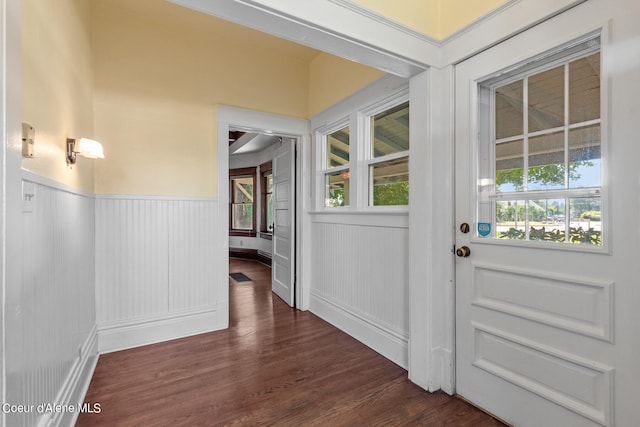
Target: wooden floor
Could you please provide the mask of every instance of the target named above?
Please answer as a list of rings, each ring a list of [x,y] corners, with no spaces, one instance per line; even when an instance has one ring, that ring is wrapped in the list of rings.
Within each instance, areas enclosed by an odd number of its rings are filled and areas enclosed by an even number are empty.
[[[270,291],[270,269],[254,261],[231,259],[230,272],[243,272],[254,281],[239,283],[230,279],[230,329],[104,355],[100,356],[85,402],[100,403],[101,412],[97,414],[81,413],[76,426],[207,426],[230,425],[335,426],[388,426],[411,425],[440,426],[498,426],[502,424],[461,400],[440,392],[429,394],[407,380],[407,372],[370,349],[312,314],[291,309]]]

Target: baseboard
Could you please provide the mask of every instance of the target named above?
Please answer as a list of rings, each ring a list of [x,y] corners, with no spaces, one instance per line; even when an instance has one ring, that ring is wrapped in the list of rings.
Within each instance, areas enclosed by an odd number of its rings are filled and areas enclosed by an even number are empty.
[[[256,249],[238,248],[229,248],[229,258],[237,258],[255,260],[264,264],[271,267],[272,263],[272,259],[262,253]]]
[[[39,418],[38,427],[71,426],[75,425],[80,409],[82,405],[98,360],[98,337],[95,325],[79,351],[79,356],[73,366],[67,378],[53,403],[58,405],[65,410],[46,412]]]
[[[312,292],[310,303],[310,311],[319,317],[331,324],[340,329],[403,368],[408,370],[408,339],[399,334],[373,322],[319,295]]]
[[[441,390],[448,394],[453,395],[455,388],[451,373],[453,369],[453,354],[451,350],[440,347],[431,349],[431,360],[432,364],[431,377],[432,379],[428,388],[429,391],[433,392],[437,390]]]
[[[137,347],[218,330],[223,328],[224,323],[218,317],[218,311],[214,308],[203,310],[179,313],[133,320],[129,321],[98,325],[99,350],[101,354]]]

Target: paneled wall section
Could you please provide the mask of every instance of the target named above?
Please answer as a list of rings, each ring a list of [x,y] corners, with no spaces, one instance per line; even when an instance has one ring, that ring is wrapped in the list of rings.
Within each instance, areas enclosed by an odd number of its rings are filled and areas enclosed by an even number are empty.
[[[311,311],[355,337],[401,366],[407,367],[408,325],[408,264],[407,260],[408,232],[407,227],[397,227],[315,222],[312,227],[313,255],[311,298]]]
[[[78,193],[64,187],[53,184],[25,172],[23,183],[24,194],[31,201],[23,207],[23,226],[24,246],[21,305],[22,317],[22,368],[19,375],[24,398],[24,405],[36,405],[46,402],[65,404],[77,404],[97,360],[97,346],[95,324],[94,265],[94,200],[92,196]],[[30,426],[51,421],[53,425],[64,423],[58,419],[67,415],[53,413],[41,414],[37,410],[26,414],[12,414],[8,416],[8,424]]]
[[[216,200],[207,198],[185,198],[110,196],[98,196],[96,202],[96,276],[97,318],[101,351],[111,351],[221,328],[217,316],[218,296],[215,278],[217,206]]]

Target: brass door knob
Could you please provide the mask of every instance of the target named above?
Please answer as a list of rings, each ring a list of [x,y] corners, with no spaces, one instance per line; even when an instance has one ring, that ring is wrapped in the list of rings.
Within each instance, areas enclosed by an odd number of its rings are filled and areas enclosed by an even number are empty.
[[[465,246],[463,246],[456,249],[456,255],[459,257],[465,258],[469,256],[471,252],[469,247]]]

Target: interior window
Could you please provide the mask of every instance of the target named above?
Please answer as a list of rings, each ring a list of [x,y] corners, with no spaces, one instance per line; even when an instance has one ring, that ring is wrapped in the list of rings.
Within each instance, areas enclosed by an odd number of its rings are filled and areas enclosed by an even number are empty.
[[[350,180],[349,162],[350,150],[350,131],[348,125],[330,133],[325,136],[326,142],[326,163],[327,171],[324,175],[325,183],[325,207],[336,207],[349,206]]]
[[[255,168],[246,168],[242,169],[229,170],[230,195],[230,235],[247,235],[256,236],[255,202],[255,183],[256,173]]]
[[[409,205],[409,164],[408,160],[409,152],[409,102],[405,102],[377,114],[371,116],[371,139],[370,143],[371,157],[369,164],[370,200],[369,204],[372,206]]]

